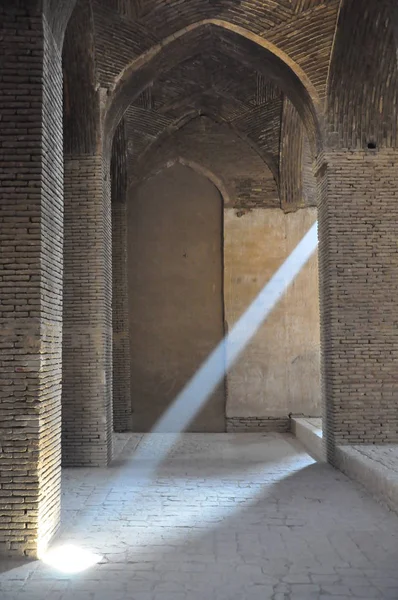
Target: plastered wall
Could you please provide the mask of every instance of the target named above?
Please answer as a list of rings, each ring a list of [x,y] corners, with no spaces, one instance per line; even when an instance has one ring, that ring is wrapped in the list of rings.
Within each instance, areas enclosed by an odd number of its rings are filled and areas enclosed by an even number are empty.
[[[147,180],[140,188],[128,208],[128,261],[131,370],[131,397],[133,412],[133,426],[135,431],[144,432],[150,431],[224,336],[222,292],[222,199],[216,187],[206,178],[187,167],[179,164],[164,170]],[[204,408],[187,428],[191,431],[225,432],[225,397],[223,383],[215,391]]]
[[[315,254],[288,289],[227,376],[227,416],[233,427],[251,424],[262,424],[252,419],[285,419],[290,414],[320,415],[320,342],[317,256]],[[239,217],[234,209],[224,209],[224,281],[225,317],[229,331],[252,302],[316,220],[316,208],[307,208],[286,215],[281,209],[255,209]]]

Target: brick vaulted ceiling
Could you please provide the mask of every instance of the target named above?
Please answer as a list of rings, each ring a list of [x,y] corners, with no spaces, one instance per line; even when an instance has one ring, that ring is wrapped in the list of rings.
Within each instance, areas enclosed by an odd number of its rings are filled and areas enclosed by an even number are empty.
[[[182,63],[170,72],[160,77],[139,96],[130,106],[125,115],[134,158],[137,158],[160,138],[177,130],[196,116],[205,115],[218,122],[226,123],[241,137],[247,140],[269,165],[276,178],[278,173],[281,121],[283,102],[282,91],[270,81],[266,81],[263,76],[224,54],[213,46],[208,48],[202,53]]]
[[[107,108],[112,133],[124,113],[133,164],[161,140],[179,129],[196,116],[204,115],[231,128],[234,134],[245,140],[269,166],[279,187],[281,198],[301,194],[296,179],[303,175],[296,152],[301,152],[307,170],[310,154],[319,151],[316,142],[318,133],[312,130],[311,118],[299,109],[306,101],[293,79],[288,83],[282,66],[287,56],[310,84],[311,96],[316,106],[319,127],[324,128],[324,141],[336,147],[362,147],[372,137],[378,144],[394,146],[398,143],[398,130],[385,126],[397,112],[397,64],[391,13],[392,0],[77,0],[75,11],[84,8],[92,31],[91,39],[96,89],[102,89],[102,98],[111,98]],[[369,62],[366,56],[359,56],[351,39],[361,39],[370,38],[369,53],[381,59],[372,62],[380,71],[374,73],[375,89],[364,91],[362,82]],[[143,74],[124,87],[118,109],[112,102],[132,65],[145,62],[147,56],[154,56]],[[258,36],[283,54],[284,59],[257,51],[249,36]],[[69,81],[69,94],[73,96],[73,84]],[[241,35],[242,31],[248,32],[248,39]],[[381,74],[388,69],[389,77]]]
[[[98,73],[102,87],[112,86],[115,78],[125,68],[127,64],[169,36],[195,23],[214,20],[224,21],[265,38],[291,57],[305,72],[322,98],[325,94],[325,89],[340,0],[173,0],[93,0],[93,13],[98,51],[97,59]]]
[[[112,90],[127,66],[177,32],[182,32],[193,25],[223,22],[265,39],[291,58],[308,78],[320,103],[325,96],[328,71],[340,0],[280,0],[186,0],[173,2],[154,0],[113,0],[106,2],[93,0],[93,16],[97,49],[97,69],[101,87]],[[150,73],[148,83],[153,84],[153,90],[148,93],[149,106],[143,97],[132,104],[152,113],[147,115],[154,127],[164,125],[173,127],[172,120],[181,119],[184,110],[191,108],[227,122],[268,155],[270,167],[275,172],[274,163],[277,158],[281,125],[276,123],[276,114],[280,115],[283,98],[285,76],[278,65],[267,65],[271,58],[253,52],[253,48],[232,30],[205,26],[189,33],[189,39],[183,39],[167,59],[155,66],[155,73]],[[152,96],[159,105],[161,95],[170,96],[176,103],[162,105],[160,113],[150,100]],[[159,91],[160,83],[163,87],[168,83],[168,90]]]
[[[162,73],[134,100],[125,113],[126,130],[128,143],[130,171],[134,180],[144,173],[157,147],[186,126],[197,117],[204,115],[215,122],[229,127],[231,133],[247,143],[250,148],[242,146],[242,153],[249,154],[251,149],[264,161],[263,170],[270,168],[279,189],[281,205],[287,210],[314,203],[314,195],[307,184],[304,198],[302,163],[307,170],[311,161],[307,136],[297,112],[276,83],[229,54],[225,48],[222,40],[210,38],[202,50],[169,71]],[[273,205],[264,195],[264,205]],[[258,182],[253,184],[263,190],[262,185]]]
[[[211,36],[203,40],[203,47],[199,46],[198,52],[170,70],[159,74],[126,111],[126,120],[131,163],[139,171],[141,158],[160,141],[180,128],[196,116],[205,115],[218,122],[226,123],[260,155],[271,170],[278,185],[280,181],[281,134],[282,130],[282,116],[291,114],[283,110],[284,94],[276,83],[240,60],[231,49],[227,38]],[[157,15],[162,11],[167,27],[157,24],[158,34],[152,40],[152,45],[173,28],[184,26],[192,22],[193,17],[232,17],[232,22],[247,24],[248,14],[252,20],[256,13],[262,22],[261,32],[272,27],[272,38],[279,42],[278,28],[283,24],[299,19],[303,14],[312,16],[305,24],[311,31],[314,21],[325,18],[325,5],[314,2],[302,2],[293,7],[287,3],[276,11],[270,4],[268,11],[251,12],[248,2],[243,8],[226,3],[216,9],[208,3],[206,14],[199,14],[198,4],[186,2],[180,5],[183,10],[177,12],[178,22],[170,20],[170,6],[166,3],[155,3],[147,2],[145,6],[128,3],[118,3],[112,7],[118,14],[112,18],[133,28],[157,23]],[[316,56],[316,67],[322,73],[315,78],[319,93],[323,94],[331,41],[336,19],[335,2],[328,14],[328,35],[321,51]],[[99,68],[103,85],[110,85],[114,74],[114,62],[109,55]],[[101,4],[101,12],[97,12],[96,20],[100,27],[105,21],[105,13],[110,9]],[[289,29],[288,37],[292,36],[292,43],[297,44],[296,36]],[[246,16],[244,22],[238,15],[243,11]],[[310,67],[311,57],[307,57],[306,68]],[[235,16],[231,12],[232,8],[239,9]],[[193,12],[183,12],[190,7]]]
[[[309,144],[300,128],[300,121],[293,107],[286,111],[286,100],[278,82],[253,68],[243,60],[226,36],[205,36],[208,32],[204,30],[203,43],[198,45],[198,51],[172,68],[159,72],[150,84],[131,104],[125,113],[131,164],[140,170],[140,159],[166,137],[179,129],[196,116],[205,115],[218,122],[225,123],[260,155],[271,170],[280,189],[282,202],[288,179],[292,179],[290,160],[281,154],[286,145],[281,138],[284,134],[299,133],[295,149],[305,154]],[[165,0],[113,0],[107,3],[94,2],[94,18],[97,35],[109,52],[100,54],[98,66],[101,85],[111,88],[117,71],[123,71],[129,58],[138,56],[172,33],[204,19],[222,19],[266,37],[292,56],[311,78],[320,98],[325,96],[327,76],[339,4],[339,0],[285,0],[281,1],[187,0],[180,2],[169,2]],[[128,44],[122,51],[118,45],[116,22]],[[301,180],[301,171],[296,155],[295,164],[297,178]],[[293,182],[297,200],[301,193],[300,184]],[[293,121],[292,127],[282,121],[284,117]],[[308,52],[308,39],[313,42]]]

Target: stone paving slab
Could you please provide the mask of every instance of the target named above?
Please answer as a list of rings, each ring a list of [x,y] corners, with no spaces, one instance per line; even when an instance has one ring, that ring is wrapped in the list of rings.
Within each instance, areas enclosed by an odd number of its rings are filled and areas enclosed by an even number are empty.
[[[79,573],[65,573],[68,559],[53,566],[38,562],[21,565],[0,562],[0,600],[293,600],[367,598],[398,600],[398,517],[376,502],[358,485],[328,465],[315,462],[290,434],[184,434],[165,459],[161,453],[167,446],[167,437],[131,435],[114,465],[108,469],[67,469],[64,473],[63,531],[53,548],[74,545],[75,559],[80,550],[98,555],[99,563]],[[143,475],[150,465],[155,479],[148,486]]]

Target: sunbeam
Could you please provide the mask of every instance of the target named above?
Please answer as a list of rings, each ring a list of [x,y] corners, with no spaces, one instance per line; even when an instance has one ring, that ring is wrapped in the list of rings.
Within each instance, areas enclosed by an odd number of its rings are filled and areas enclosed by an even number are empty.
[[[209,356],[196,373],[178,395],[175,400],[148,435],[159,433],[174,432],[169,435],[161,457],[155,460],[147,460],[139,465],[140,481],[150,479],[157,466],[175,443],[179,436],[199,412],[218,385],[278,302],[316,250],[318,241],[317,230],[317,221],[311,228],[241,317],[228,334]],[[138,464],[141,459],[150,458],[146,454],[145,447],[137,449],[135,457]]]

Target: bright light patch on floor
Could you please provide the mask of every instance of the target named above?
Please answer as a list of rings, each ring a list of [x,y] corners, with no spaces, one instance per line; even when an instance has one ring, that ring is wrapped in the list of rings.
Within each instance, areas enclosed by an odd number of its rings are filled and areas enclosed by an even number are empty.
[[[63,573],[80,573],[99,563],[103,557],[73,545],[63,545],[50,550],[41,558],[43,562],[48,565]]]

